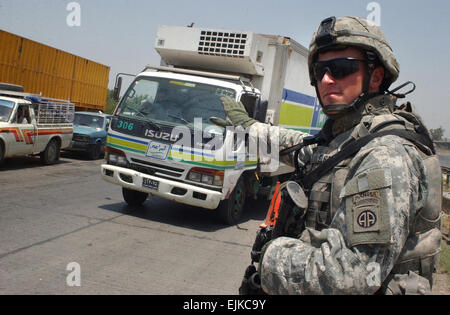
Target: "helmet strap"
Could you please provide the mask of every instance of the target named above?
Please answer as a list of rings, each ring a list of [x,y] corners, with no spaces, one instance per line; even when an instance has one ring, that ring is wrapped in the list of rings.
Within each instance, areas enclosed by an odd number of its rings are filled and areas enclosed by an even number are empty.
[[[362,93],[348,106],[353,109],[356,110],[364,103],[375,94],[369,92],[371,78],[376,66],[376,54],[370,51],[365,51],[367,61],[366,66],[367,64],[367,72],[364,78]]]

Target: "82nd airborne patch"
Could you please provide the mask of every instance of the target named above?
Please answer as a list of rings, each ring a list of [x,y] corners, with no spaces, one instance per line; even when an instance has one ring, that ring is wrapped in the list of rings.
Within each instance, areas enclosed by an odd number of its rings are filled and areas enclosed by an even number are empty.
[[[361,193],[357,194],[353,196],[353,229],[354,233],[373,232],[380,230],[380,192],[377,190],[371,190]]]

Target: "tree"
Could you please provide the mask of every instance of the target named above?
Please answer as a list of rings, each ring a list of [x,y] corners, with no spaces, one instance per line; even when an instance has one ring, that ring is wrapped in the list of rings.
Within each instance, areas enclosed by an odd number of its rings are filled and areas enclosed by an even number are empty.
[[[430,129],[430,133],[433,141],[442,141],[445,130],[440,126],[439,128],[434,129]]]
[[[117,104],[117,102],[118,101],[114,100],[113,94],[114,96],[114,90],[110,90],[108,89],[106,101],[105,113],[109,114],[113,114]]]

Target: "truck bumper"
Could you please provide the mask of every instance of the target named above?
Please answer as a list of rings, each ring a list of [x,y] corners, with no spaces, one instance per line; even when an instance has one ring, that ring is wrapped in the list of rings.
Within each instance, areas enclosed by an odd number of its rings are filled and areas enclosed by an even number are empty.
[[[65,148],[65,150],[72,151],[86,151],[88,150],[90,145],[88,142],[84,142],[74,141],[72,140],[69,146],[70,147]]]
[[[108,182],[130,189],[143,192],[181,203],[208,209],[216,209],[222,199],[223,194],[220,192],[203,188],[188,184],[170,180],[145,174],[139,172],[134,170],[106,164],[101,164],[101,174],[103,179]],[[145,187],[143,184],[144,178],[158,183],[157,189]]]

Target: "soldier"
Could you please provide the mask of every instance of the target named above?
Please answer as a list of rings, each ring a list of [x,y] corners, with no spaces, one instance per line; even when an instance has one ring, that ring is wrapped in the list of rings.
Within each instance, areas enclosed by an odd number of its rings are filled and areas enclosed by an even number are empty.
[[[391,48],[380,28],[361,18],[354,17],[332,18],[323,20],[311,41],[308,62],[311,83],[315,88],[323,110],[329,118],[320,133],[321,141],[316,145],[303,149],[300,158],[307,172],[321,166],[338,152],[356,146],[357,140],[375,134],[368,143],[357,148],[356,153],[341,161],[325,174],[316,175],[307,190],[308,204],[303,216],[305,228],[295,237],[282,236],[267,242],[261,250],[258,271],[262,290],[269,294],[423,294],[431,292],[432,276],[439,258],[440,246],[441,176],[439,163],[427,130],[409,102],[396,106],[397,95],[387,90],[399,75],[399,66]],[[260,123],[249,118],[242,105],[224,97],[223,105],[232,124],[249,128],[250,134],[267,135],[275,128],[279,128],[279,145],[285,148],[302,142],[307,134]],[[245,277],[240,292],[249,294],[250,286]],[[288,157],[293,164],[293,154]]]

